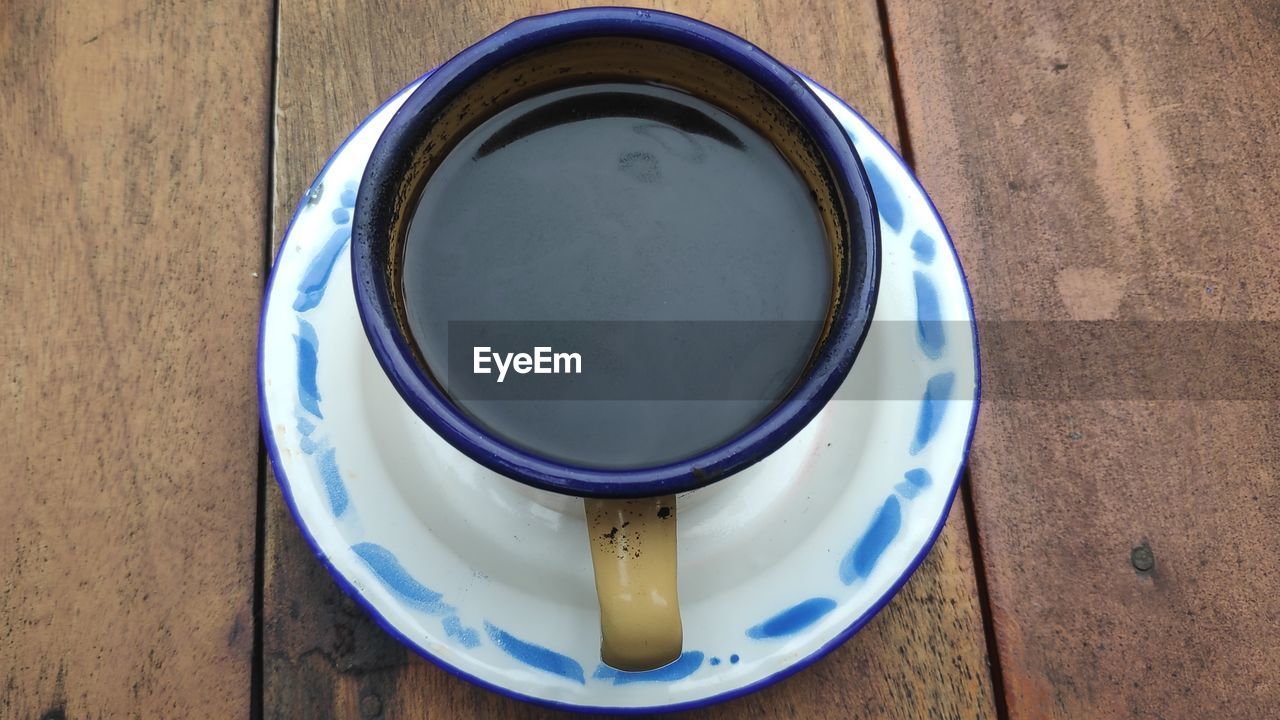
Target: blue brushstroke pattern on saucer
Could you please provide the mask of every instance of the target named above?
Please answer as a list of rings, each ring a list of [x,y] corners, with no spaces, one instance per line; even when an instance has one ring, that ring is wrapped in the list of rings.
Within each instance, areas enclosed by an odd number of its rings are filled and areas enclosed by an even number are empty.
[[[836,601],[825,597],[814,597],[801,602],[748,629],[745,634],[754,639],[766,639],[783,637],[795,634],[809,627],[836,607]]]
[[[917,271],[913,275],[917,309],[917,342],[926,357],[935,360],[940,358],[945,344],[945,333],[940,311],[937,291],[932,281],[924,273]]]
[[[861,538],[845,556],[841,563],[839,571],[841,580],[847,585],[853,583],[857,579],[869,576],[875,565],[889,544],[897,534],[901,526],[901,504],[896,496],[891,495],[877,511],[870,525]]]
[[[497,647],[514,659],[529,666],[585,685],[585,676],[581,664],[569,657],[541,646],[518,638],[486,621],[485,628],[490,638]]]
[[[304,319],[298,318],[299,329],[295,339],[298,356],[297,368],[298,372],[299,403],[309,412],[317,418],[324,418],[319,408],[320,394],[317,386],[318,338],[313,326]]]
[[[913,499],[932,484],[932,479],[930,474],[925,468],[915,468],[908,471],[904,474],[905,481],[900,483],[895,486],[895,491],[907,499]]]
[[[863,155],[862,160],[869,182],[872,186],[876,206],[883,221],[896,231],[901,231],[903,224],[904,214],[902,205],[893,186],[876,163]]]
[[[682,679],[691,675],[699,669],[703,663],[704,653],[697,651],[690,651],[684,653],[674,661],[669,664],[658,669],[640,672],[627,672],[618,670],[602,663],[593,674],[593,679],[607,680],[616,685],[646,682],[669,682]]]
[[[937,433],[953,389],[955,375],[952,371],[935,375],[928,382],[922,400],[915,433],[909,451],[911,455],[916,455],[923,450]]]
[[[368,542],[352,545],[352,550],[370,569],[382,584],[412,607],[429,615],[443,616],[442,625],[447,635],[467,648],[477,647],[480,643],[479,632],[464,627],[457,615],[456,608],[444,602],[442,595],[417,581],[403,566],[392,552],[378,544]]]
[[[913,237],[910,246],[913,252],[915,259],[925,264],[931,264],[935,256],[935,251],[936,241],[929,235],[922,230],[918,230]]]

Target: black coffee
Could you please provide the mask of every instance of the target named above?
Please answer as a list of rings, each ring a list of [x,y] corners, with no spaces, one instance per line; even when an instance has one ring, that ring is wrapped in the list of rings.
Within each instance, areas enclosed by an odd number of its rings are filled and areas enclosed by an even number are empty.
[[[404,248],[402,284],[408,324],[427,365],[458,406],[493,433],[541,455],[582,466],[616,468],[650,466],[681,459],[723,443],[751,425],[786,395],[809,361],[832,304],[833,265],[830,244],[810,188],[770,141],[730,113],[670,87],[611,82],[556,91],[519,102],[482,123],[453,148],[425,184]],[[530,383],[552,380],[509,361],[502,384],[492,353],[487,374],[475,373],[473,346],[449,348],[451,322],[456,344],[470,337],[456,331],[462,321],[522,321],[520,337],[580,357],[580,374],[563,373],[545,392],[529,391]],[[638,329],[647,339],[620,351],[628,333]],[[493,349],[534,354],[534,347]]]

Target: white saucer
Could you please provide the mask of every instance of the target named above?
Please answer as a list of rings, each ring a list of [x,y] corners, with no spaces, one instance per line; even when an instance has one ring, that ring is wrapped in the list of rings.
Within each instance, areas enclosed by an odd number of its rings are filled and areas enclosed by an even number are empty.
[[[598,614],[581,500],[533,489],[486,470],[440,439],[402,402],[369,349],[354,303],[348,246],[351,212],[363,167],[380,132],[419,80],[382,105],[339,147],[297,209],[272,271],[260,330],[260,385],[263,425],[277,479],[304,534],[337,579],[392,635],[451,672],[504,694],[568,709],[625,712],[669,710],[708,704],[760,688],[805,667],[855,632],[889,601],[924,557],[942,527],[956,489],[977,410],[977,349],[968,290],[948,237],[928,199],[897,155],[862,118],[829,92],[814,86],[848,130],[866,166],[881,214],[884,269],[875,321],[853,371],[833,402],[785,448],[747,471],[680,498],[679,579],[686,653],[672,665],[647,673],[619,673],[600,663]]]

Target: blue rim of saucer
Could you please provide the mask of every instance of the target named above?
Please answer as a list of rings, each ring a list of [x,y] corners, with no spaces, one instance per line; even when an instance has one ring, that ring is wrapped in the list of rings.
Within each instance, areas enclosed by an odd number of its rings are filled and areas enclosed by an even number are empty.
[[[687,492],[726,478],[771,455],[806,426],[830,400],[849,373],[869,331],[879,289],[881,255],[879,217],[870,182],[854,144],[831,111],[797,73],[746,40],[714,26],[677,14],[627,8],[584,8],[530,17],[508,24],[445,62],[407,97],[375,145],[358,190],[351,239],[353,281],[360,318],[378,361],[404,400],[426,424],[457,449],[495,472],[543,490],[584,497],[647,497]],[[829,328],[807,369],[789,393],[760,419],[728,441],[690,457],[661,465],[622,469],[588,468],[560,461],[515,446],[490,432],[455,405],[422,364],[401,330],[368,226],[388,216],[396,179],[414,143],[415,126],[478,76],[517,56],[563,42],[595,37],[630,37],[663,41],[706,54],[738,70],[767,91],[800,120],[828,164],[851,229],[848,251],[852,260]]]
[[[450,674],[499,695],[561,711],[618,715],[638,715],[699,709],[745,696],[781,681],[817,662],[858,632],[895,597],[931,551],[946,521],[968,464],[968,457],[981,405],[981,353],[976,323],[971,323],[975,375],[974,404],[966,430],[961,457],[941,513],[923,546],[885,593],[845,629],[808,655],[766,677],[722,693],[691,701],[666,705],[638,707],[592,706],[553,701],[524,694],[482,679],[445,662],[399,630],[336,568],[301,517],[280,458],[280,451],[273,433],[263,384],[259,381],[258,393],[261,428],[270,463],[290,513],[312,551],[341,590],[363,607],[383,630],[423,658]],[[966,275],[950,234],[930,197],[913,173],[907,172],[909,180],[920,192],[929,211],[938,224],[945,244],[960,273],[962,290],[970,317],[974,318],[974,307]],[[433,68],[390,97],[368,114],[330,155],[315,177],[322,178],[345,147],[383,109],[403,96],[432,74]],[[276,252],[263,297],[258,337],[259,343],[257,365],[260,379],[264,373],[265,323],[268,306],[274,289],[279,262],[288,244],[283,241]],[[873,133],[903,167],[909,167],[894,147],[858,112],[821,84],[796,71],[801,78],[821,89],[835,101],[841,103]],[[310,187],[298,201],[283,237],[287,240],[310,192]]]

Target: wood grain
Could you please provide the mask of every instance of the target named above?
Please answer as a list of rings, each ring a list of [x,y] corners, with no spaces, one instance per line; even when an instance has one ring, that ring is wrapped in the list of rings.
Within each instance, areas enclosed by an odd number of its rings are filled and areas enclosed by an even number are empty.
[[[374,4],[283,0],[280,5],[274,229],[278,242],[296,201],[332,149],[368,113],[395,90],[478,39],[517,17],[564,7],[557,2],[390,2]],[[366,717],[465,718],[539,718],[557,715],[471,686],[413,656],[378,629],[354,603],[342,595],[307,548],[272,482],[269,487],[264,622],[264,716],[268,718]],[[852,717],[988,717],[993,714],[991,688],[964,516],[958,504],[935,550],[897,599],[853,640],[809,670],[763,692],[691,716],[713,718]],[[846,97],[892,139],[897,136],[876,6],[871,0],[848,3],[695,1],[652,4],[713,22],[748,37]]]
[[[0,301],[5,311],[0,336],[3,363],[0,500],[0,718],[245,717],[251,705],[256,477],[258,470],[254,354],[267,207],[265,201],[270,86],[270,15],[256,1],[182,6],[119,0],[83,3],[6,1],[0,26],[0,230]]]
[[[1280,11],[1274,2],[1167,3],[1047,2],[932,3],[925,0],[888,0],[889,17],[917,168],[946,218],[964,256],[980,320],[1275,320],[1280,314],[1280,217],[1275,196],[1280,184],[1280,73]],[[987,397],[971,462],[971,480],[1010,716],[1021,718],[1248,718],[1274,715],[1280,699],[1280,458],[1274,449],[1280,409],[1276,402],[1013,401]],[[985,355],[985,373],[999,375],[1003,361],[999,355]]]

